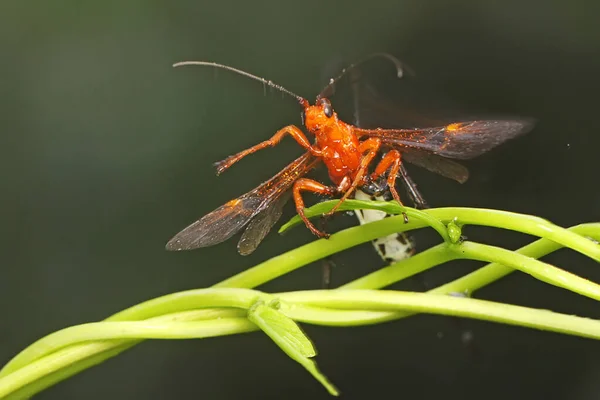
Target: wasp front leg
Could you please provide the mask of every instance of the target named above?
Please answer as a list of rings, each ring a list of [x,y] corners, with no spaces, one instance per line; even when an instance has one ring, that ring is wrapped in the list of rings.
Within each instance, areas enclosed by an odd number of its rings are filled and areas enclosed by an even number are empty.
[[[396,189],[396,179],[401,167],[401,153],[396,150],[392,150],[385,154],[371,175],[371,180],[376,180],[388,170],[387,183],[388,187],[393,198],[403,207],[400,197]],[[408,223],[408,217],[403,211],[404,221]]]
[[[217,174],[220,174],[244,157],[267,147],[272,147],[278,144],[286,134],[290,135],[296,142],[316,156],[321,156],[321,153],[319,149],[313,147],[303,132],[297,127],[293,125],[289,125],[279,130],[268,140],[262,142],[252,147],[242,151],[214,164],[217,169]]]
[[[325,237],[329,237],[329,235],[317,229],[307,217],[304,212],[305,206],[301,192],[309,192],[329,196],[333,196],[337,193],[337,189],[333,187],[327,186],[313,180],[305,178],[301,178],[294,183],[293,190],[293,196],[296,208],[298,214],[312,233],[321,238]]]

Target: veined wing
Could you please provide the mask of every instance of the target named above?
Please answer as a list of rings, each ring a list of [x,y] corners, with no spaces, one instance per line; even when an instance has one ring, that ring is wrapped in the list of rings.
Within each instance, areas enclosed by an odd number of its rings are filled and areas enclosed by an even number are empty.
[[[359,136],[377,137],[381,139],[384,144],[389,146],[409,148],[424,151],[447,158],[460,159],[470,159],[478,156],[488,151],[506,141],[528,132],[533,126],[533,121],[525,119],[516,119],[512,120],[479,120],[453,123],[445,126],[431,128],[417,129],[363,129],[355,128],[355,133]]]
[[[286,204],[290,197],[290,192],[289,190],[280,196],[268,207],[259,212],[249,223],[238,243],[238,252],[242,255],[249,255],[255,250],[274,225],[280,218],[283,212],[283,206]]]
[[[426,169],[440,175],[454,180],[460,183],[463,183],[467,181],[469,176],[469,170],[464,166],[448,158],[421,150],[410,148],[405,148],[401,150],[402,156],[402,160]]]
[[[224,204],[187,227],[172,238],[166,245],[166,249],[171,251],[188,250],[215,245],[230,238],[241,230],[255,217],[260,213],[268,221],[261,223],[270,229],[276,221],[271,221],[268,217],[271,207],[278,204],[278,200],[288,191],[296,180],[314,168],[319,160],[315,158],[307,152],[288,165],[276,175],[249,192]],[[252,230],[262,235],[261,240],[266,233],[263,229],[256,229]],[[273,210],[277,212],[277,206]],[[248,254],[252,251],[248,251],[244,254]]]

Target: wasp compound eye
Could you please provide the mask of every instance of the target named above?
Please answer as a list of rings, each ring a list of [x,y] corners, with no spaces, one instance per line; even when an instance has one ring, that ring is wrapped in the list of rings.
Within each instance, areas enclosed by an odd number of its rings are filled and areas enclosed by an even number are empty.
[[[333,109],[331,104],[328,99],[323,99],[322,98],[321,103],[323,107],[324,114],[325,114],[327,118],[331,118],[333,115]]]

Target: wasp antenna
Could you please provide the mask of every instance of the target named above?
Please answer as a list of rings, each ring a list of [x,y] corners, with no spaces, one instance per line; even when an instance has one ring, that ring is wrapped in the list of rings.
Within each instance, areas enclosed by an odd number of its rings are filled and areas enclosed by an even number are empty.
[[[284,87],[273,82],[247,72],[235,68],[230,66],[225,65],[212,62],[200,61],[184,61],[173,64],[173,67],[187,66],[191,65],[204,66],[208,66],[227,70],[260,82],[266,85],[290,96],[294,98],[304,107],[308,106],[308,101],[302,97],[285,88]]]
[[[340,74],[337,77],[330,79],[328,85],[324,87],[317,97],[317,100],[322,98],[329,97],[335,93],[335,85],[348,73],[360,65],[374,58],[382,57],[393,63],[396,69],[397,78],[402,78],[404,75],[404,71],[408,72],[411,75],[415,75],[410,68],[395,57],[388,53],[375,53],[361,59],[353,64],[342,70]]]

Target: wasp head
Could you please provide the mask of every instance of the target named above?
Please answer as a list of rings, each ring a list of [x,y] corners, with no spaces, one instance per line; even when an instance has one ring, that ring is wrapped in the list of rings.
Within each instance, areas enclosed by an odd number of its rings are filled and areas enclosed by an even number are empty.
[[[319,98],[315,105],[307,105],[302,114],[303,123],[307,129],[313,133],[320,130],[324,126],[330,125],[332,123],[337,121],[337,116],[330,102],[327,98]]]

